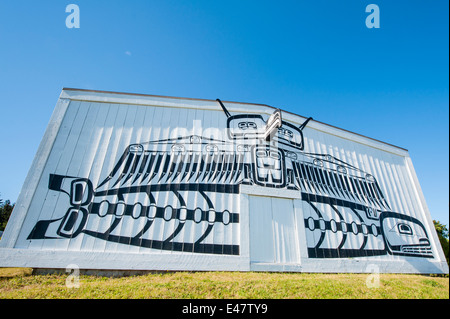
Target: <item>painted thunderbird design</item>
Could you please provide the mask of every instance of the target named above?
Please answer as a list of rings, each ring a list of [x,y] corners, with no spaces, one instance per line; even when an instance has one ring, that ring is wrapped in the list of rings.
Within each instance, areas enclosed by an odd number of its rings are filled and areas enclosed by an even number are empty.
[[[239,194],[241,184],[299,191],[305,205],[304,220],[305,229],[308,234],[308,253],[310,258],[368,257],[387,254],[431,258],[432,254],[429,238],[424,226],[420,221],[405,214],[392,212],[375,177],[329,154],[305,153],[303,131],[309,120],[299,127],[281,119],[281,110],[277,110],[266,121],[262,115],[254,114],[230,115],[219,99],[227,117],[226,125],[227,131],[226,138],[209,138],[198,135],[179,136],[175,138],[132,144],[125,149],[108,175],[95,186],[88,178],[53,174],[49,176],[49,190],[66,193],[71,206],[58,218],[38,221],[29,235],[28,240],[73,238],[83,234],[107,241],[153,249],[199,253],[239,255],[239,242],[232,238],[220,244],[205,240],[215,226],[226,228],[239,223],[239,212],[230,208],[218,209],[211,197],[215,194]],[[197,237],[182,235],[182,230],[188,224],[199,229]],[[163,226],[171,222],[172,231],[164,239],[156,229]],[[132,231],[126,235],[118,231],[123,223],[133,223]],[[186,198],[194,196],[201,198],[202,205],[191,206]]]

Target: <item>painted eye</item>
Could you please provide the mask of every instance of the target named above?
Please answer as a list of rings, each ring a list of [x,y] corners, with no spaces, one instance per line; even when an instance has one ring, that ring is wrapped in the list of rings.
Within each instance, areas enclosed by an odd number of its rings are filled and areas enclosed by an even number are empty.
[[[248,128],[247,122],[239,122],[238,125],[239,128],[244,130]]]
[[[314,159],[313,164],[317,166],[323,167],[323,165],[324,165],[322,160],[318,159]]]
[[[413,234],[412,228],[408,225],[403,223],[399,223],[398,225],[398,229],[400,234],[411,235]]]
[[[239,122],[238,124],[238,128],[243,129],[241,130],[252,129],[257,129],[257,124],[254,122]]]
[[[290,131],[290,130],[283,128],[279,128],[278,131],[279,134],[285,136],[283,137],[293,138],[293,132]]]
[[[190,137],[190,143],[193,144],[197,144],[201,143],[201,137],[194,135]]]
[[[179,144],[176,144],[172,146],[172,152],[177,153],[181,153],[185,151],[185,147],[183,145]]]
[[[263,158],[268,156],[266,152],[267,151],[261,150],[260,150],[256,152],[257,157],[259,157]]]
[[[293,152],[287,151],[285,151],[285,153],[286,157],[287,157],[293,160],[297,160],[297,154]]]
[[[219,151],[218,146],[211,144],[207,144],[205,148],[206,152],[211,154],[213,153],[217,153]]]
[[[138,144],[134,144],[129,146],[129,152],[131,153],[135,153],[140,154],[144,151],[144,147],[142,145]]]
[[[275,152],[271,151],[270,153],[270,157],[276,159],[280,159],[280,154],[277,152]]]
[[[246,145],[241,145],[241,144],[237,146],[237,151],[240,152],[247,152],[249,151],[249,147]]]
[[[337,169],[337,171],[343,174],[347,174],[347,172],[346,168],[342,166],[338,166]]]

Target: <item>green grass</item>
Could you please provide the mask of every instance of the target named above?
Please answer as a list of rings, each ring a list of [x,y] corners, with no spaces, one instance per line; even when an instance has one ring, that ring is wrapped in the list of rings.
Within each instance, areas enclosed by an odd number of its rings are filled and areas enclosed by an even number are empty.
[[[96,276],[80,276],[79,288],[67,288],[66,283],[69,274],[55,275],[31,275],[31,270],[23,268],[5,268],[0,270],[0,298],[36,298],[40,299],[61,298],[115,299],[122,298],[132,299],[145,298],[182,299],[186,298],[217,299],[229,298],[272,299],[322,298],[333,299],[370,299],[381,298],[410,299],[449,299],[449,277],[433,277],[414,275],[380,274],[379,288],[369,288],[366,284],[367,274],[310,274],[288,273],[232,272],[173,272],[126,277],[112,278]]]

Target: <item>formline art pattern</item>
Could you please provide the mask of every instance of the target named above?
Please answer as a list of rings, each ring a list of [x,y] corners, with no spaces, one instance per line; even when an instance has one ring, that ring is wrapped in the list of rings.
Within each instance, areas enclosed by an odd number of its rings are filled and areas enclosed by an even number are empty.
[[[74,238],[81,235],[90,236],[106,241],[152,249],[195,253],[233,255],[240,255],[239,241],[232,238],[225,243],[206,242],[214,227],[230,228],[240,223],[240,214],[231,207],[218,209],[213,197],[222,195],[239,196],[241,185],[251,185],[268,188],[298,191],[302,201],[309,208],[303,221],[307,235],[308,258],[339,258],[393,255],[433,258],[429,237],[422,222],[404,212],[396,212],[392,210],[376,178],[360,169],[329,154],[310,153],[305,149],[303,133],[311,117],[299,127],[282,119],[282,112],[278,109],[269,117],[257,114],[243,114],[231,115],[221,101],[216,100],[225,114],[223,122],[226,129],[226,138],[197,135],[183,135],[172,138],[147,141],[136,141],[128,146],[115,160],[115,164],[107,176],[103,176],[97,186],[86,177],[61,175],[55,172],[48,176],[48,190],[67,194],[71,205],[59,218],[37,221],[27,239],[34,240]],[[114,233],[123,222],[134,223],[133,233],[127,235]],[[173,231],[163,239],[156,229],[165,223],[172,223]],[[202,230],[200,236],[196,238],[183,231],[187,224]],[[186,198],[193,196],[203,205],[190,206]],[[353,246],[356,241],[360,247]]]

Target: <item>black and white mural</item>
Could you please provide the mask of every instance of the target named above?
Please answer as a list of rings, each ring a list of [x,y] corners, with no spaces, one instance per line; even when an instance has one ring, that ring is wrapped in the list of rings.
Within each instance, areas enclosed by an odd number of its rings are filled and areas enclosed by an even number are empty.
[[[158,250],[209,254],[240,255],[238,231],[240,220],[239,204],[229,204],[238,202],[241,186],[245,185],[298,192],[306,208],[303,218],[309,258],[338,258],[395,255],[432,258],[430,239],[422,222],[405,212],[394,211],[375,177],[333,155],[309,152],[304,143],[304,136],[309,119],[299,126],[283,120],[281,111],[277,110],[270,116],[255,114],[230,114],[219,99],[217,107],[222,107],[224,114],[221,126],[227,134],[210,135],[192,134],[153,140],[134,140],[111,159],[115,164],[95,183],[87,176],[71,176],[55,171],[48,175],[48,191],[62,194],[67,198],[68,206],[52,218],[38,220],[26,238],[31,241],[55,240],[88,236],[103,241]]]

